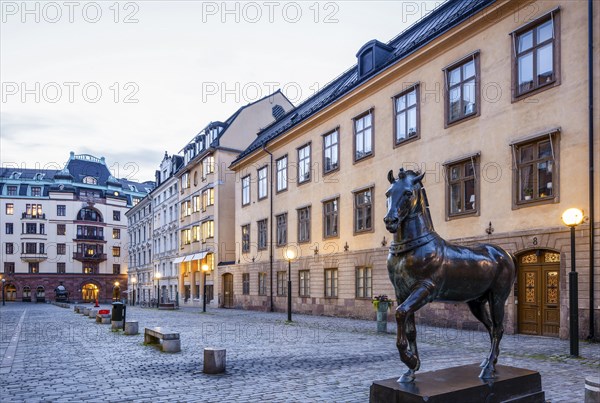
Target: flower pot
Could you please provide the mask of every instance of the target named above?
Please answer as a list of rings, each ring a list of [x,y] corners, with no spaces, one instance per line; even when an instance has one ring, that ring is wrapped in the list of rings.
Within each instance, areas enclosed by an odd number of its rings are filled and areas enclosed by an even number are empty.
[[[390,306],[388,302],[379,301],[377,305],[377,331],[380,333],[386,333],[387,331],[387,315],[389,306]]]

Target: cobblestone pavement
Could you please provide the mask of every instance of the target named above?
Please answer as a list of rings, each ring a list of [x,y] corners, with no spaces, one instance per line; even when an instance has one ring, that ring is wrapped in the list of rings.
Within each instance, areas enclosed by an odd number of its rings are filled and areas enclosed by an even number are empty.
[[[292,324],[285,324],[285,313],[268,313],[215,309],[203,314],[197,309],[170,311],[128,307],[126,319],[140,321],[140,335],[126,336],[73,311],[48,304],[10,303],[0,309],[0,402],[43,401],[80,402],[84,400],[118,402],[201,402],[234,401],[367,402],[372,381],[399,376],[406,369],[399,360],[394,338],[395,326],[390,322],[387,334],[377,334],[375,321],[296,315]],[[569,341],[552,338],[508,335],[503,339],[500,363],[540,371],[547,399],[553,402],[583,402],[585,377],[600,372],[600,345],[581,342],[579,359],[569,358]],[[488,335],[481,332],[418,326],[418,341],[423,371],[480,362],[488,350]],[[181,353],[168,354],[143,344],[143,327],[163,326],[181,333]],[[221,375],[202,374],[203,347],[225,347],[227,351],[227,372]]]

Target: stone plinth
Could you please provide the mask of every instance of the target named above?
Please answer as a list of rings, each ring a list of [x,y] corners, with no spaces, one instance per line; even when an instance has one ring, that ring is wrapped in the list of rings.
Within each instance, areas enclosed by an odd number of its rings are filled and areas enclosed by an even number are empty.
[[[496,365],[496,379],[488,381],[482,381],[478,376],[481,370],[478,364],[471,364],[429,372],[417,373],[415,381],[407,384],[397,383],[398,378],[376,381],[372,384],[370,391],[370,403],[399,402],[411,403],[422,402],[434,403],[449,402],[513,402],[544,403],[545,395],[541,386],[541,377],[539,373],[531,370],[500,365]]]
[[[584,398],[585,403],[596,403],[600,402],[600,376],[590,376],[585,379],[585,391]]]
[[[114,330],[118,330],[123,328],[123,321],[111,321],[111,329]]]
[[[139,326],[137,321],[126,321],[125,324],[124,334],[127,335],[137,335],[139,332]]]
[[[204,359],[203,372],[209,374],[216,374],[224,372],[226,368],[226,349],[222,348],[213,348],[209,347],[204,349]]]

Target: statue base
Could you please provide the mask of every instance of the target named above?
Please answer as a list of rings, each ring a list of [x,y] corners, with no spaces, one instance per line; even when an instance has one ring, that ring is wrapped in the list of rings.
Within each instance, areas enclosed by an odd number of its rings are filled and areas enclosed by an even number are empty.
[[[417,373],[415,381],[411,383],[398,383],[396,378],[374,381],[370,389],[370,403],[397,402],[415,403],[420,402],[436,403],[441,402],[477,402],[544,403],[545,395],[542,389],[540,372],[508,366],[496,365],[496,378],[488,381],[481,380],[478,376],[481,370],[478,364],[471,364],[429,372]]]

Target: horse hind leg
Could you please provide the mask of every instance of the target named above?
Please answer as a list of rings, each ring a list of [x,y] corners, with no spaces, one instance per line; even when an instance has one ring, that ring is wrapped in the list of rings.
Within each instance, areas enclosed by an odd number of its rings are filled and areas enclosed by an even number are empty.
[[[490,293],[488,301],[490,307],[490,311],[492,323],[492,344],[491,353],[487,364],[483,369],[480,375],[480,378],[485,379],[489,379],[494,378],[495,369],[500,351],[499,347],[504,331],[503,325],[504,313],[504,305],[506,298]]]
[[[486,296],[467,302],[468,307],[472,313],[485,327],[489,335],[490,339],[490,350],[489,357],[492,353],[492,343],[493,339],[492,330],[493,325],[491,320],[490,315],[485,305],[487,300]],[[490,357],[484,359],[480,365],[480,367],[484,367],[487,363]]]

